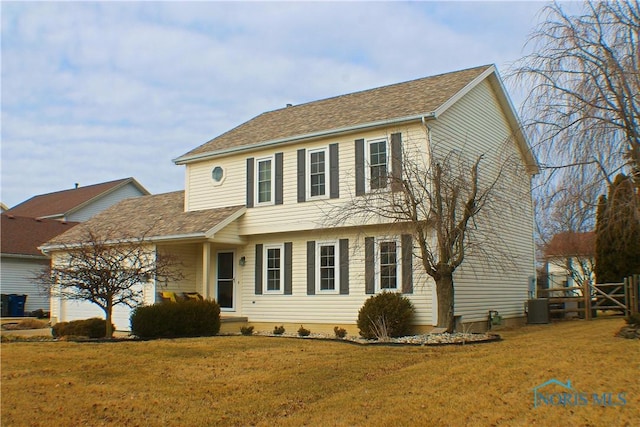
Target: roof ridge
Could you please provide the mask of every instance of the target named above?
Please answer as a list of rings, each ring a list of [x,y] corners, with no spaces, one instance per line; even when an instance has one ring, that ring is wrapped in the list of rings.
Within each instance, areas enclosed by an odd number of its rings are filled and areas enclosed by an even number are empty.
[[[465,72],[477,69],[488,68],[492,66],[492,64],[486,64],[486,65],[471,67],[463,69],[426,76],[411,79],[405,81],[387,84],[372,88],[364,89],[344,94],[336,95],[325,98],[310,101],[299,104],[294,104],[290,106],[283,107],[263,112],[256,117],[273,112],[305,106],[326,101],[331,101],[360,94],[394,87],[429,79],[433,79],[444,76],[459,73]]]

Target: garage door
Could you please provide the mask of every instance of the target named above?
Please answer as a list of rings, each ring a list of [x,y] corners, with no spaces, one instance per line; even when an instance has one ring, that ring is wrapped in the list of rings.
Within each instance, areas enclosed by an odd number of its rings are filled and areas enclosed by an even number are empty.
[[[74,301],[69,300],[61,302],[61,310],[60,321],[82,320],[94,317],[105,318],[104,311],[96,305],[85,301]],[[130,320],[129,320],[132,309],[125,305],[118,305],[113,308],[112,321],[117,331],[130,331]]]

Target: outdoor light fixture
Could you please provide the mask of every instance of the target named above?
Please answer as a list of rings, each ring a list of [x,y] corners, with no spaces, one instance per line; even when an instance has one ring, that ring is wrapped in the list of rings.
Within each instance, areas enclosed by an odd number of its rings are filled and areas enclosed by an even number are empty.
[[[239,260],[239,264],[240,266],[244,266],[246,264],[246,260],[245,256],[242,256]]]

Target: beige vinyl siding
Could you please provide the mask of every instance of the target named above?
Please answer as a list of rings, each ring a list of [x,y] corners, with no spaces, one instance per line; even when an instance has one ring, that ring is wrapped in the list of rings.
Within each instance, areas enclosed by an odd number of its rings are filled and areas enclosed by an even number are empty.
[[[488,310],[498,310],[503,317],[524,316],[524,303],[527,298],[529,278],[535,276],[533,234],[533,216],[530,192],[530,179],[526,172],[519,154],[513,143],[507,141],[512,132],[503,114],[489,82],[485,80],[445,112],[438,120],[429,123],[431,130],[431,139],[435,153],[445,153],[453,149],[461,150],[472,160],[482,153],[485,157],[480,165],[480,177],[485,180],[496,173],[498,167],[504,164],[502,184],[497,188],[496,197],[479,216],[476,222],[480,230],[489,241],[478,242],[454,276],[455,290],[455,314],[463,316],[463,322],[487,320]]]
[[[241,315],[248,317],[250,322],[277,322],[303,324],[323,323],[348,324],[356,324],[359,310],[370,295],[365,293],[365,285],[364,240],[365,236],[389,235],[380,228],[377,233],[370,230],[365,234],[352,230],[340,232],[327,230],[305,233],[276,234],[252,237],[245,252],[246,265],[241,267],[242,287],[241,300],[242,308]],[[323,294],[307,295],[307,241],[332,241],[349,238],[349,295],[331,294]],[[274,294],[255,295],[255,244],[279,244],[292,241],[292,295]],[[414,293],[407,296],[411,299],[416,309],[415,324],[432,326],[432,294],[433,284],[420,270],[418,261],[414,259]],[[355,329],[349,333],[358,333]]]
[[[283,205],[250,207],[240,220],[240,232],[244,235],[305,230],[322,228],[333,226],[328,219],[332,212],[355,195],[355,140],[361,138],[366,140],[389,137],[392,133],[401,132],[404,146],[414,153],[420,149],[426,156],[426,132],[420,124],[402,126],[327,139],[320,141],[283,146],[254,152],[234,155],[187,165],[187,205],[189,210],[201,210],[246,203],[246,159],[250,157],[257,158],[283,152]],[[324,199],[297,203],[297,150],[301,148],[308,150],[328,146],[333,143],[339,143],[339,199]],[[218,164],[225,169],[226,179],[220,186],[214,186],[210,175],[212,170]]]
[[[180,295],[184,292],[198,292],[203,293],[202,287],[202,244],[176,244],[174,245],[163,245],[158,247],[158,252],[162,254],[168,254],[175,257],[183,276],[182,280],[168,282],[165,287],[164,283],[156,283],[156,292],[168,291],[175,292]]]

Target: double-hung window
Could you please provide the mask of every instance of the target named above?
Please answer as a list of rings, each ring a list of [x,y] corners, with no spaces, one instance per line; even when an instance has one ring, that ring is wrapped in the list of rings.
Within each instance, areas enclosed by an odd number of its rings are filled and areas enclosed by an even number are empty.
[[[309,199],[319,197],[323,197],[327,195],[328,179],[328,151],[326,147],[321,149],[311,150],[308,151],[308,164],[307,169],[309,172],[307,193]]]
[[[318,293],[331,293],[339,291],[339,270],[338,266],[339,262],[339,246],[338,242],[317,242],[316,254],[317,258],[316,263],[318,270],[316,274],[317,280],[317,287]]]
[[[400,260],[399,245],[396,240],[380,240],[378,243],[378,257],[377,255],[378,267],[377,272],[379,289],[383,291],[393,291],[400,290]]]
[[[387,149],[387,139],[382,139],[380,140],[376,140],[368,141],[368,165],[367,169],[369,188],[371,190],[386,188],[389,174],[389,167]]]
[[[265,257],[264,255],[265,263],[265,275],[266,289],[267,293],[281,293],[283,289],[283,247],[280,245],[265,245]]]
[[[274,185],[273,186],[274,178],[274,173],[273,160],[270,156],[269,158],[256,159],[257,173],[256,186],[257,204],[272,204],[274,199],[273,193]]]

